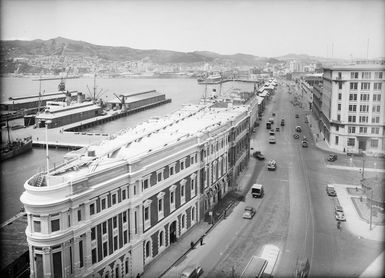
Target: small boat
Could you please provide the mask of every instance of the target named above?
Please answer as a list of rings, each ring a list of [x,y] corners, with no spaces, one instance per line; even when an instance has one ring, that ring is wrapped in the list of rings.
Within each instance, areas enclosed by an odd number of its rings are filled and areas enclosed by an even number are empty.
[[[9,159],[18,155],[26,152],[32,150],[32,136],[27,137],[22,139],[11,140],[10,138],[9,125],[7,121],[8,141],[7,143],[1,146],[1,150],[0,161],[3,161]]]

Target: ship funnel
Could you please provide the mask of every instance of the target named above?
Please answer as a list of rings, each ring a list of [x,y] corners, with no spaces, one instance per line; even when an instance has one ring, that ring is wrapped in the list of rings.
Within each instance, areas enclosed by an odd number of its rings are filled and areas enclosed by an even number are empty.
[[[78,92],[77,95],[77,103],[82,103],[84,99],[84,95],[80,92]]]

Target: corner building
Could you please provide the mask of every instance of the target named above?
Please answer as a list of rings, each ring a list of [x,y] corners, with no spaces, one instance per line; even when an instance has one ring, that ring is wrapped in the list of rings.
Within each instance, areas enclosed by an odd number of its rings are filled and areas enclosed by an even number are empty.
[[[143,273],[145,266],[155,258],[198,222],[234,186],[234,181],[249,160],[250,124],[250,107],[243,106],[216,108],[199,105],[190,105],[162,118],[152,119],[100,143],[68,154],[64,163],[49,171],[37,174],[26,181],[21,199],[27,212],[28,222],[26,233],[29,246],[31,277],[135,277],[139,273]]]
[[[320,129],[324,136],[330,147],[340,151],[355,152],[363,151],[367,154],[385,153],[385,98],[384,94],[385,78],[385,67],[381,65],[364,65],[347,65],[335,66],[324,68],[320,125]]]

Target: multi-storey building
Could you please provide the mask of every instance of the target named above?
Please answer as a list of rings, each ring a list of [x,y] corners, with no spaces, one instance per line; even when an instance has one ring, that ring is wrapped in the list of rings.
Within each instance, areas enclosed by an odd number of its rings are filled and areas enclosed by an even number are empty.
[[[324,68],[321,116],[321,128],[326,140],[331,147],[341,151],[357,152],[364,151],[368,153],[385,153],[385,133],[384,128],[385,122],[385,108],[384,83],[385,67],[381,65],[372,65],[364,64],[362,65],[353,65],[335,66]]]
[[[234,185],[234,181],[248,162],[250,153],[250,111],[255,111],[246,106],[234,106],[219,108],[197,105],[191,105],[165,117],[147,121],[130,130],[123,131],[114,138],[78,151],[66,156],[68,160],[64,164],[34,176],[25,183],[25,192],[20,196],[27,214],[28,222],[26,233],[29,246],[31,277],[134,277],[143,272],[144,267],[199,221]]]

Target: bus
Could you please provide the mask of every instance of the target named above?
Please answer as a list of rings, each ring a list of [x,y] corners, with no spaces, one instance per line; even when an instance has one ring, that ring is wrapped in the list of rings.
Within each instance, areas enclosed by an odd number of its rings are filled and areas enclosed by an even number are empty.
[[[257,256],[252,256],[246,267],[243,271],[240,277],[241,278],[248,278],[252,277],[259,278],[263,276],[266,267],[268,263],[267,260],[261,258]]]

